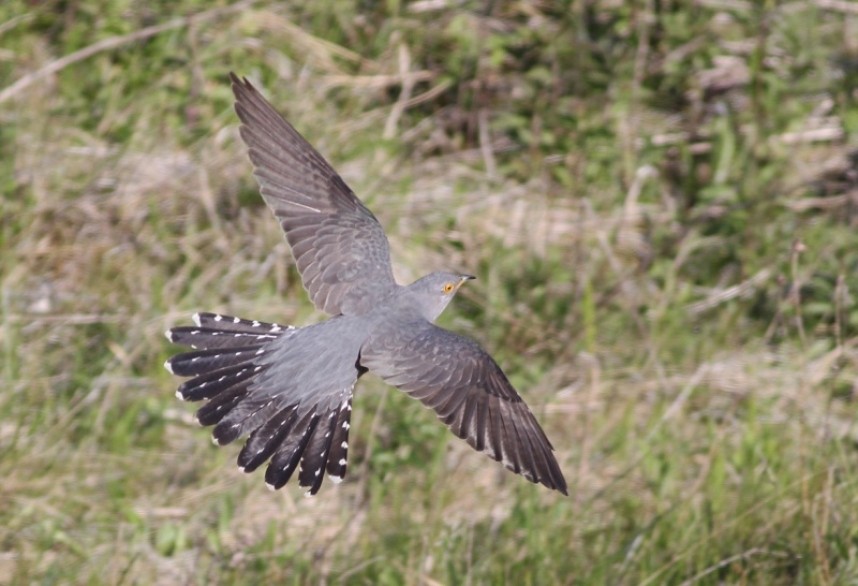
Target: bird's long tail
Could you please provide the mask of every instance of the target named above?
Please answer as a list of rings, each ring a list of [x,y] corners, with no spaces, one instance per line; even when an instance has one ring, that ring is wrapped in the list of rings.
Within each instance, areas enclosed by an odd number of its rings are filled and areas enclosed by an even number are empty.
[[[178,387],[176,396],[185,401],[208,401],[197,411],[196,418],[202,426],[214,426],[213,439],[219,445],[225,445],[244,435],[250,435],[238,458],[239,468],[250,473],[271,458],[266,474],[266,482],[274,489],[283,487],[297,467],[299,471],[299,484],[315,494],[321,485],[323,468],[336,482],[345,476],[348,445],[347,438],[351,409],[351,396],[329,414],[301,413],[297,404],[253,397],[253,381],[267,366],[258,359],[272,341],[292,334],[296,329],[292,326],[248,320],[212,313],[199,313],[194,315],[195,326],[177,327],[167,331],[166,336],[173,343],[190,346],[194,351],[178,354],[166,361],[165,366],[171,373],[190,378]]]

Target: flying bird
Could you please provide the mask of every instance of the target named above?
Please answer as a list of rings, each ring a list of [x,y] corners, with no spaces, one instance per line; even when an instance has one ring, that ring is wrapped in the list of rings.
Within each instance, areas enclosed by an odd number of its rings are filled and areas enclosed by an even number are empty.
[[[301,327],[262,322],[212,313],[195,313],[193,326],[175,327],[165,333],[170,341],[193,349],[168,359],[164,366],[175,375],[190,377],[179,386],[176,395],[185,401],[207,401],[195,414],[200,424],[213,427],[213,440],[221,446],[247,436],[237,460],[240,468],[248,473],[267,463],[265,481],[273,490],[283,487],[297,470],[298,484],[311,495],[318,492],[326,473],[336,483],[346,476],[350,419],[355,384],[363,374],[370,371],[430,407],[457,437],[530,481],[567,494],[566,482],[544,431],[496,362],[474,341],[433,324],[465,281],[474,277],[452,272],[433,272],[406,286],[394,280],[388,241],[380,223],[328,163],[247,80],[230,73],[241,137],[248,149],[262,197],[282,226],[309,297],[317,308],[333,316],[325,321]]]

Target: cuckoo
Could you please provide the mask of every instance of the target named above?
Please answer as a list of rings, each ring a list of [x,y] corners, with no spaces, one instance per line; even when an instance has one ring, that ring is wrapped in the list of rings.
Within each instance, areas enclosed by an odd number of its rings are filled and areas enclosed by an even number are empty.
[[[202,426],[213,426],[213,439],[219,446],[247,437],[238,457],[238,466],[248,473],[267,463],[265,481],[273,490],[284,486],[297,470],[297,483],[311,494],[317,493],[326,474],[335,482],[344,479],[348,460],[350,416],[355,383],[369,371],[432,409],[457,437],[530,481],[567,494],[567,486],[546,434],[494,359],[476,342],[433,324],[465,281],[474,277],[453,272],[433,272],[406,286],[394,280],[387,237],[380,223],[328,163],[247,80],[230,74],[242,139],[246,144],[262,197],[282,226],[307,293],[316,307],[332,316],[328,320],[301,327],[256,321],[212,313],[195,313],[194,325],[169,329],[167,339],[191,349],[166,361],[168,371],[188,379],[178,387],[177,396],[185,401],[206,401],[195,415]]]

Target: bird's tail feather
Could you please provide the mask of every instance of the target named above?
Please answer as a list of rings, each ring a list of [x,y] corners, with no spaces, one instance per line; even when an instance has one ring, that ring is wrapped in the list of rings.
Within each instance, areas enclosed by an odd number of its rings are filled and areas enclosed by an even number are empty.
[[[193,377],[178,386],[177,397],[187,401],[209,400],[196,413],[197,420],[204,426],[214,426],[213,439],[218,445],[225,445],[244,435],[250,435],[238,458],[238,467],[249,473],[271,459],[266,472],[266,482],[274,489],[283,487],[297,469],[299,485],[308,489],[309,495],[319,491],[325,471],[335,482],[342,480],[346,471],[351,405],[351,389],[344,389],[340,403],[307,411],[293,404],[284,407],[284,402],[270,397],[257,398],[252,395],[251,388],[256,376],[268,366],[255,360],[265,352],[267,343],[295,331],[295,327],[243,319],[211,313],[194,314],[195,326],[173,328],[166,333],[169,341],[191,347],[194,351],[178,354],[164,364],[170,372],[180,376]]]
[[[291,326],[247,320],[213,313],[198,313],[193,316],[195,326],[172,328],[166,332],[167,338],[174,343],[189,346],[195,350],[175,355],[165,362],[165,366],[172,374],[195,377],[180,385],[176,395],[183,400],[196,401],[215,398],[235,387],[247,387],[251,378],[263,368],[254,364],[254,359],[262,353],[265,344],[293,330]],[[207,424],[216,423],[219,419]]]
[[[260,345],[277,338],[295,327],[244,319],[212,313],[197,313],[192,317],[196,325],[192,326],[173,328],[166,333],[167,338],[172,342],[189,346],[195,349],[207,350],[245,346]]]

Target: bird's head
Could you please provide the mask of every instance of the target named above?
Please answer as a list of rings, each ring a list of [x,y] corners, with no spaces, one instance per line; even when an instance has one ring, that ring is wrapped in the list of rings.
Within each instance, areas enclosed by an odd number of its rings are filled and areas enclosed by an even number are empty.
[[[463,283],[468,280],[475,279],[472,275],[461,274],[448,272],[434,272],[416,281],[408,286],[418,304],[418,308],[426,319],[433,321],[440,315],[453,298]]]

